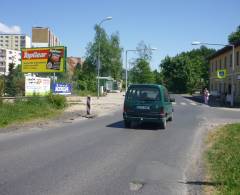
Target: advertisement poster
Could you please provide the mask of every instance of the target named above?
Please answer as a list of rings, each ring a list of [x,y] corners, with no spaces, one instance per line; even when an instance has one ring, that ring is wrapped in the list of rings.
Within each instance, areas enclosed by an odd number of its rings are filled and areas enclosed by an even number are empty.
[[[44,72],[63,72],[65,71],[66,57],[66,47],[47,47],[45,48],[28,48],[22,49],[22,72],[28,73],[32,73],[37,72],[37,73]]]
[[[72,89],[72,85],[70,84],[58,83],[54,83],[53,86],[53,93],[63,95],[71,95]]]
[[[51,84],[50,78],[44,78],[38,77],[26,76],[25,79],[25,96],[30,96],[37,95],[44,96],[49,94],[50,92],[50,82]]]

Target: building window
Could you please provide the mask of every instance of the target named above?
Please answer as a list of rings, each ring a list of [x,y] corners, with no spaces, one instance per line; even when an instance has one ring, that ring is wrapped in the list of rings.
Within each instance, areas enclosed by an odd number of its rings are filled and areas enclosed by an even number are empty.
[[[239,59],[239,51],[237,51],[236,56],[236,65],[238,66],[240,64]]]
[[[227,61],[227,57],[225,55],[224,60],[224,68],[226,68]]]

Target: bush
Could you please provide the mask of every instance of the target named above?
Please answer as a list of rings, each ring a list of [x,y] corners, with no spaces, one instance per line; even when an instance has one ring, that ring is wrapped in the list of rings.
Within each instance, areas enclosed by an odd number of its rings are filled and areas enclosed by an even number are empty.
[[[0,78],[0,96],[3,96],[4,94],[4,79],[2,78]]]
[[[66,102],[66,97],[61,95],[59,95],[49,94],[47,97],[48,102],[50,102],[55,108],[60,109],[66,107],[67,103]]]

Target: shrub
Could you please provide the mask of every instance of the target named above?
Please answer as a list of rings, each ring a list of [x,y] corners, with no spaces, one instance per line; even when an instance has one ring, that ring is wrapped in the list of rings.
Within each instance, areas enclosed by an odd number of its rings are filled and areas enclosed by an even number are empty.
[[[59,109],[63,108],[67,105],[66,101],[66,97],[61,95],[56,95],[51,93],[47,96],[47,100],[56,108]]]
[[[0,78],[0,96],[3,96],[4,94],[4,79],[2,78]]]

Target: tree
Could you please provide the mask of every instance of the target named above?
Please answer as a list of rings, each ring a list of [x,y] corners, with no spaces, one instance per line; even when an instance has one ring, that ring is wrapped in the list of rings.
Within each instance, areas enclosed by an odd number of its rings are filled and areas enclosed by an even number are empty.
[[[10,63],[9,66],[9,73],[6,77],[5,89],[5,93],[6,93],[10,96],[15,96],[16,94],[16,88],[14,82],[14,68],[15,64],[14,63]]]
[[[157,84],[161,84],[162,86],[163,82],[163,76],[162,72],[159,72],[156,70],[153,71],[154,82]]]
[[[208,85],[209,79],[209,63],[207,57],[214,53],[216,51],[212,49],[208,49],[205,47],[201,47],[200,49],[196,49],[189,52],[184,52],[174,57],[167,57],[162,61],[160,65],[162,72],[163,77],[163,81],[171,91],[182,93],[187,93],[185,92],[193,93],[195,90],[200,89]]]
[[[100,26],[96,25],[95,28],[96,33],[95,34],[94,42],[88,44],[86,61],[88,62],[89,70],[92,72],[96,72],[99,52],[99,42],[100,44],[100,75],[103,76],[111,76],[115,79],[120,79],[121,77],[122,63],[122,49],[120,46],[120,40],[119,35],[118,33],[112,34],[109,38],[104,29],[99,27]]]
[[[240,25],[239,25],[236,30],[236,31],[231,33],[228,37],[228,40],[230,44],[233,44],[239,41],[240,41]]]
[[[0,96],[3,96],[4,94],[4,78],[2,77],[0,77]],[[0,102],[1,104],[1,100]]]
[[[149,63],[145,59],[139,58],[139,60],[138,58],[134,67],[133,67],[131,71],[132,77],[132,82],[135,83],[154,83],[154,77],[152,72],[151,71]]]
[[[142,40],[138,45],[136,49],[138,53],[139,57],[135,60],[133,62],[133,68],[130,70],[129,75],[130,81],[134,83],[155,83],[155,79],[152,71],[151,70],[150,65],[151,57],[152,53],[150,47],[146,45]]]

